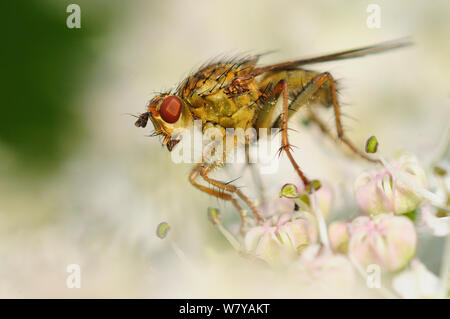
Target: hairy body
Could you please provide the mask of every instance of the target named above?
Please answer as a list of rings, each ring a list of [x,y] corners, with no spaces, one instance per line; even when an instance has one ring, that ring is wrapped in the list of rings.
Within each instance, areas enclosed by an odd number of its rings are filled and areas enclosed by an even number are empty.
[[[411,43],[396,41],[337,53],[318,57],[287,62],[261,67],[257,65],[260,55],[213,62],[204,66],[181,82],[175,91],[161,94],[151,100],[145,113],[141,114],[136,122],[136,126],[145,127],[149,118],[155,127],[155,135],[163,135],[163,143],[170,152],[179,141],[175,133],[177,129],[192,127],[195,120],[201,120],[203,132],[212,127],[222,130],[224,138],[226,128],[241,129],[255,128],[257,132],[261,129],[279,128],[282,133],[282,144],[279,152],[285,152],[295,170],[305,186],[320,185],[309,180],[294,159],[288,137],[288,120],[302,107],[318,104],[328,107],[333,106],[336,122],[337,138],[350,148],[354,153],[370,161],[375,161],[359,150],[344,136],[337,97],[335,80],[329,72],[321,73],[302,68],[303,65],[359,57],[409,45]],[[189,177],[190,182],[200,190],[214,196],[230,201],[240,213],[243,225],[245,213],[238,202],[238,199],[242,200],[251,210],[256,220],[262,221],[256,206],[235,186],[211,178],[207,175],[220,163],[210,162],[204,157],[203,162],[195,165]],[[330,132],[322,121],[311,111],[311,119],[325,132]],[[196,180],[200,177],[214,188],[203,185]],[[233,143],[232,147],[224,148],[224,159],[227,152],[237,146]],[[276,107],[280,99],[282,107],[279,111]]]

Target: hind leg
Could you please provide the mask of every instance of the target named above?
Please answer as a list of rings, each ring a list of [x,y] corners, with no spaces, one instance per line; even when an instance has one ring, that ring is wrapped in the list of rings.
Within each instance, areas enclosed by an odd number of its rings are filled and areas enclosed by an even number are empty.
[[[363,152],[358,149],[351,141],[344,136],[344,132],[342,126],[340,110],[337,98],[335,81],[330,73],[326,72],[318,75],[313,81],[315,86],[319,88],[326,83],[330,84],[329,85],[329,90],[334,111],[335,115],[335,119],[338,138],[353,152],[366,160],[372,162],[379,163],[379,160],[374,159],[368,156]],[[323,127],[324,122],[318,125]],[[316,122],[321,119],[316,118]]]
[[[290,116],[288,114],[289,110],[297,111],[301,107],[308,104],[312,100],[313,100],[320,89],[324,88],[329,88],[329,92],[331,96],[331,100],[336,116],[336,125],[338,138],[345,144],[355,153],[367,160],[373,162],[379,162],[371,158],[356,148],[344,135],[340,115],[339,105],[337,99],[336,89],[334,80],[330,74],[326,72],[316,76],[299,92],[293,96],[291,103],[288,102],[289,95],[287,80],[280,80],[276,86],[273,93],[278,96],[282,95],[283,103],[283,111],[281,115],[280,120],[275,123],[274,127],[281,127],[282,135],[282,145],[279,152],[284,151],[287,155],[292,165],[305,185],[309,185],[310,181],[305,175],[295,160],[292,155],[292,148],[289,142],[288,133],[288,121]],[[292,104],[294,107],[290,107]]]
[[[335,80],[329,72],[322,73],[318,73],[311,71],[301,70],[283,71],[267,77],[263,83],[265,85],[270,82],[273,83],[279,83],[285,79],[287,82],[289,96],[292,98],[288,108],[289,113],[287,117],[288,121],[299,109],[305,105],[312,104],[332,105],[334,109],[337,134],[338,139],[355,154],[371,162],[379,162],[368,156],[360,150],[345,136],[342,125],[340,108],[337,97]],[[281,128],[282,122],[282,115],[271,126]],[[266,108],[262,114],[263,116],[267,113],[270,114],[271,108]],[[314,122],[323,128],[325,123],[319,123],[315,119]],[[262,123],[268,122],[266,118]]]

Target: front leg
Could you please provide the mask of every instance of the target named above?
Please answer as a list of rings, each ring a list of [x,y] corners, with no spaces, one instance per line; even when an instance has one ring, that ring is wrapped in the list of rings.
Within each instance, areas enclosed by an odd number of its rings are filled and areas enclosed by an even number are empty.
[[[245,226],[245,214],[243,210],[237,201],[232,195],[227,192],[213,189],[200,184],[197,181],[198,176],[199,178],[200,170],[204,167],[205,163],[197,163],[193,168],[189,176],[189,180],[192,185],[198,189],[208,194],[227,201],[230,201],[239,213],[241,220],[241,230],[244,230]]]
[[[211,166],[202,166],[199,171],[201,176],[205,181],[214,186],[222,190],[227,192],[236,194],[239,198],[245,202],[252,212],[255,219],[259,222],[265,221],[259,214],[255,206],[248,197],[243,194],[238,188],[232,185],[210,178],[208,175],[211,171]],[[242,214],[242,209],[241,212],[241,217],[243,217]]]

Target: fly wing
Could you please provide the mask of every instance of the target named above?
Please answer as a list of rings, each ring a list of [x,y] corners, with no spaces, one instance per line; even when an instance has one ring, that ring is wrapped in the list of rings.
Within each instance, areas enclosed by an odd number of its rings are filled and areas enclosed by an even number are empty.
[[[324,62],[330,61],[341,60],[365,56],[366,55],[384,52],[390,50],[407,46],[412,45],[412,42],[406,39],[401,39],[399,40],[389,41],[370,46],[340,52],[322,56],[298,60],[281,63],[259,68],[255,68],[252,73],[253,76],[256,76],[266,72],[273,71],[279,71],[283,70],[296,68],[300,66],[305,65]]]

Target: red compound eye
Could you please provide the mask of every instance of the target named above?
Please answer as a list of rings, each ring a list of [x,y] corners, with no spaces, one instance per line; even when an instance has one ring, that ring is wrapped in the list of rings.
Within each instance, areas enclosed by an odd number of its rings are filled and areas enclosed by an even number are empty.
[[[161,117],[165,122],[170,123],[175,123],[179,118],[181,114],[182,106],[182,104],[179,98],[175,96],[170,96],[166,98],[165,98],[161,105],[159,112]]]

